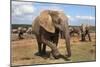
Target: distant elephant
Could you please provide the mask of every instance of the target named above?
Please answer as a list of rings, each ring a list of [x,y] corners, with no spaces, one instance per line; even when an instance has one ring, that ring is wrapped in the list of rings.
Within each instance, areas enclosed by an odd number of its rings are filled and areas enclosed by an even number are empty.
[[[25,27],[22,28],[23,33],[26,33],[27,32],[27,28]]]
[[[77,27],[70,27],[69,30],[70,36],[74,36],[74,34],[78,34],[76,35],[80,36],[80,29]]]
[[[31,34],[32,34],[32,27],[28,27],[27,31],[26,32],[26,33]]]
[[[23,39],[23,34],[24,32],[23,27],[18,27],[17,31],[18,29],[18,37],[19,39]]]
[[[85,36],[86,38],[86,34],[88,36],[89,40],[90,41],[91,41],[90,30],[90,26],[88,25],[83,24],[80,26],[81,32],[81,41],[86,41]]]
[[[66,47],[68,54],[67,56],[70,57],[71,55],[70,43],[70,39],[68,25],[68,19],[64,13],[59,11],[47,10],[43,10],[45,11],[42,11],[38,17],[36,17],[32,25],[32,28],[33,32],[36,36],[36,37],[38,44],[38,52],[41,56],[41,54],[45,54],[46,52],[46,45],[51,48],[51,52],[54,58],[59,58],[60,54],[57,48],[58,40],[59,36],[59,32],[62,31],[63,31],[64,36],[66,45]]]
[[[18,33],[18,29],[12,29],[11,32],[14,33]]]

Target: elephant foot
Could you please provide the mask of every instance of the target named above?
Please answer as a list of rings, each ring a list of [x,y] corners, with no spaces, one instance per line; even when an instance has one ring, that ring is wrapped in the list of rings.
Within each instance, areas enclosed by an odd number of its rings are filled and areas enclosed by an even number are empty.
[[[67,55],[67,57],[71,57],[71,55]]]
[[[44,56],[48,53],[45,52],[41,52],[41,55]]]
[[[41,54],[42,52],[42,54],[46,54],[46,50],[42,50]]]
[[[59,59],[60,58],[60,54],[59,56],[52,55],[51,53],[50,58],[51,59]]]
[[[60,55],[56,56],[54,56],[55,59],[59,59],[60,57]]]
[[[66,54],[67,58],[72,56],[70,55],[72,54],[67,54],[67,56]]]
[[[42,56],[42,53],[41,52],[37,52],[36,55],[38,56]]]
[[[61,55],[59,52],[52,51],[52,53],[51,51],[52,55],[55,59],[59,59]]]
[[[51,52],[50,54],[50,59],[54,60],[55,59],[52,54]]]

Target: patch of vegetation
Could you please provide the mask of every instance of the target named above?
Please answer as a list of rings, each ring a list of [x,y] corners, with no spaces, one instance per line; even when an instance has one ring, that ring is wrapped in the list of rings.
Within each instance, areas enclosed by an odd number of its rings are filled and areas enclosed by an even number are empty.
[[[17,29],[18,27],[22,27],[27,28],[32,26],[28,24],[11,24],[11,28],[13,29]]]
[[[18,27],[22,27],[27,28],[33,26],[29,24],[11,24],[11,28],[13,29],[17,29]],[[91,26],[90,31],[91,32],[95,32],[96,31],[96,27],[95,26]],[[78,27],[79,28],[81,26],[71,26],[71,25],[68,27]]]

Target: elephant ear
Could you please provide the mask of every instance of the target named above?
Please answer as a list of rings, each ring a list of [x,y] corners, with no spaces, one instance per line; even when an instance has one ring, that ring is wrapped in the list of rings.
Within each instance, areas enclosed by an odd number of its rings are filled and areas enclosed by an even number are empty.
[[[47,31],[53,33],[55,32],[55,28],[53,22],[52,21],[52,17],[50,16],[48,11],[43,11],[45,12],[40,13],[39,19],[39,23],[41,27],[42,27]]]

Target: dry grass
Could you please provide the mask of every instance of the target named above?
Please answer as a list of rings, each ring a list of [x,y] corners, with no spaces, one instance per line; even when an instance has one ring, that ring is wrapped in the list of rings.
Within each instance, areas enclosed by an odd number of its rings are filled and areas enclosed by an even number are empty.
[[[87,61],[92,61],[96,60],[95,57],[95,52],[96,54],[95,47],[96,47],[95,44],[96,46],[95,41],[95,34],[91,34],[92,38],[92,42],[86,41],[88,42],[80,42],[80,41],[75,39],[75,40],[74,42],[72,37],[71,40],[71,47],[72,55],[69,59],[71,60],[67,60],[63,58],[57,59],[53,59],[41,57],[36,55],[37,49],[37,44],[36,39],[28,38],[28,39],[26,38],[22,40],[16,40],[11,42],[11,54],[12,66],[17,65],[27,65],[42,64],[57,63],[63,63],[72,62]],[[65,47],[65,41],[62,39],[59,40],[58,48],[61,54],[64,55],[65,55],[66,50]],[[50,51],[50,49],[51,48],[47,47],[47,51]]]

